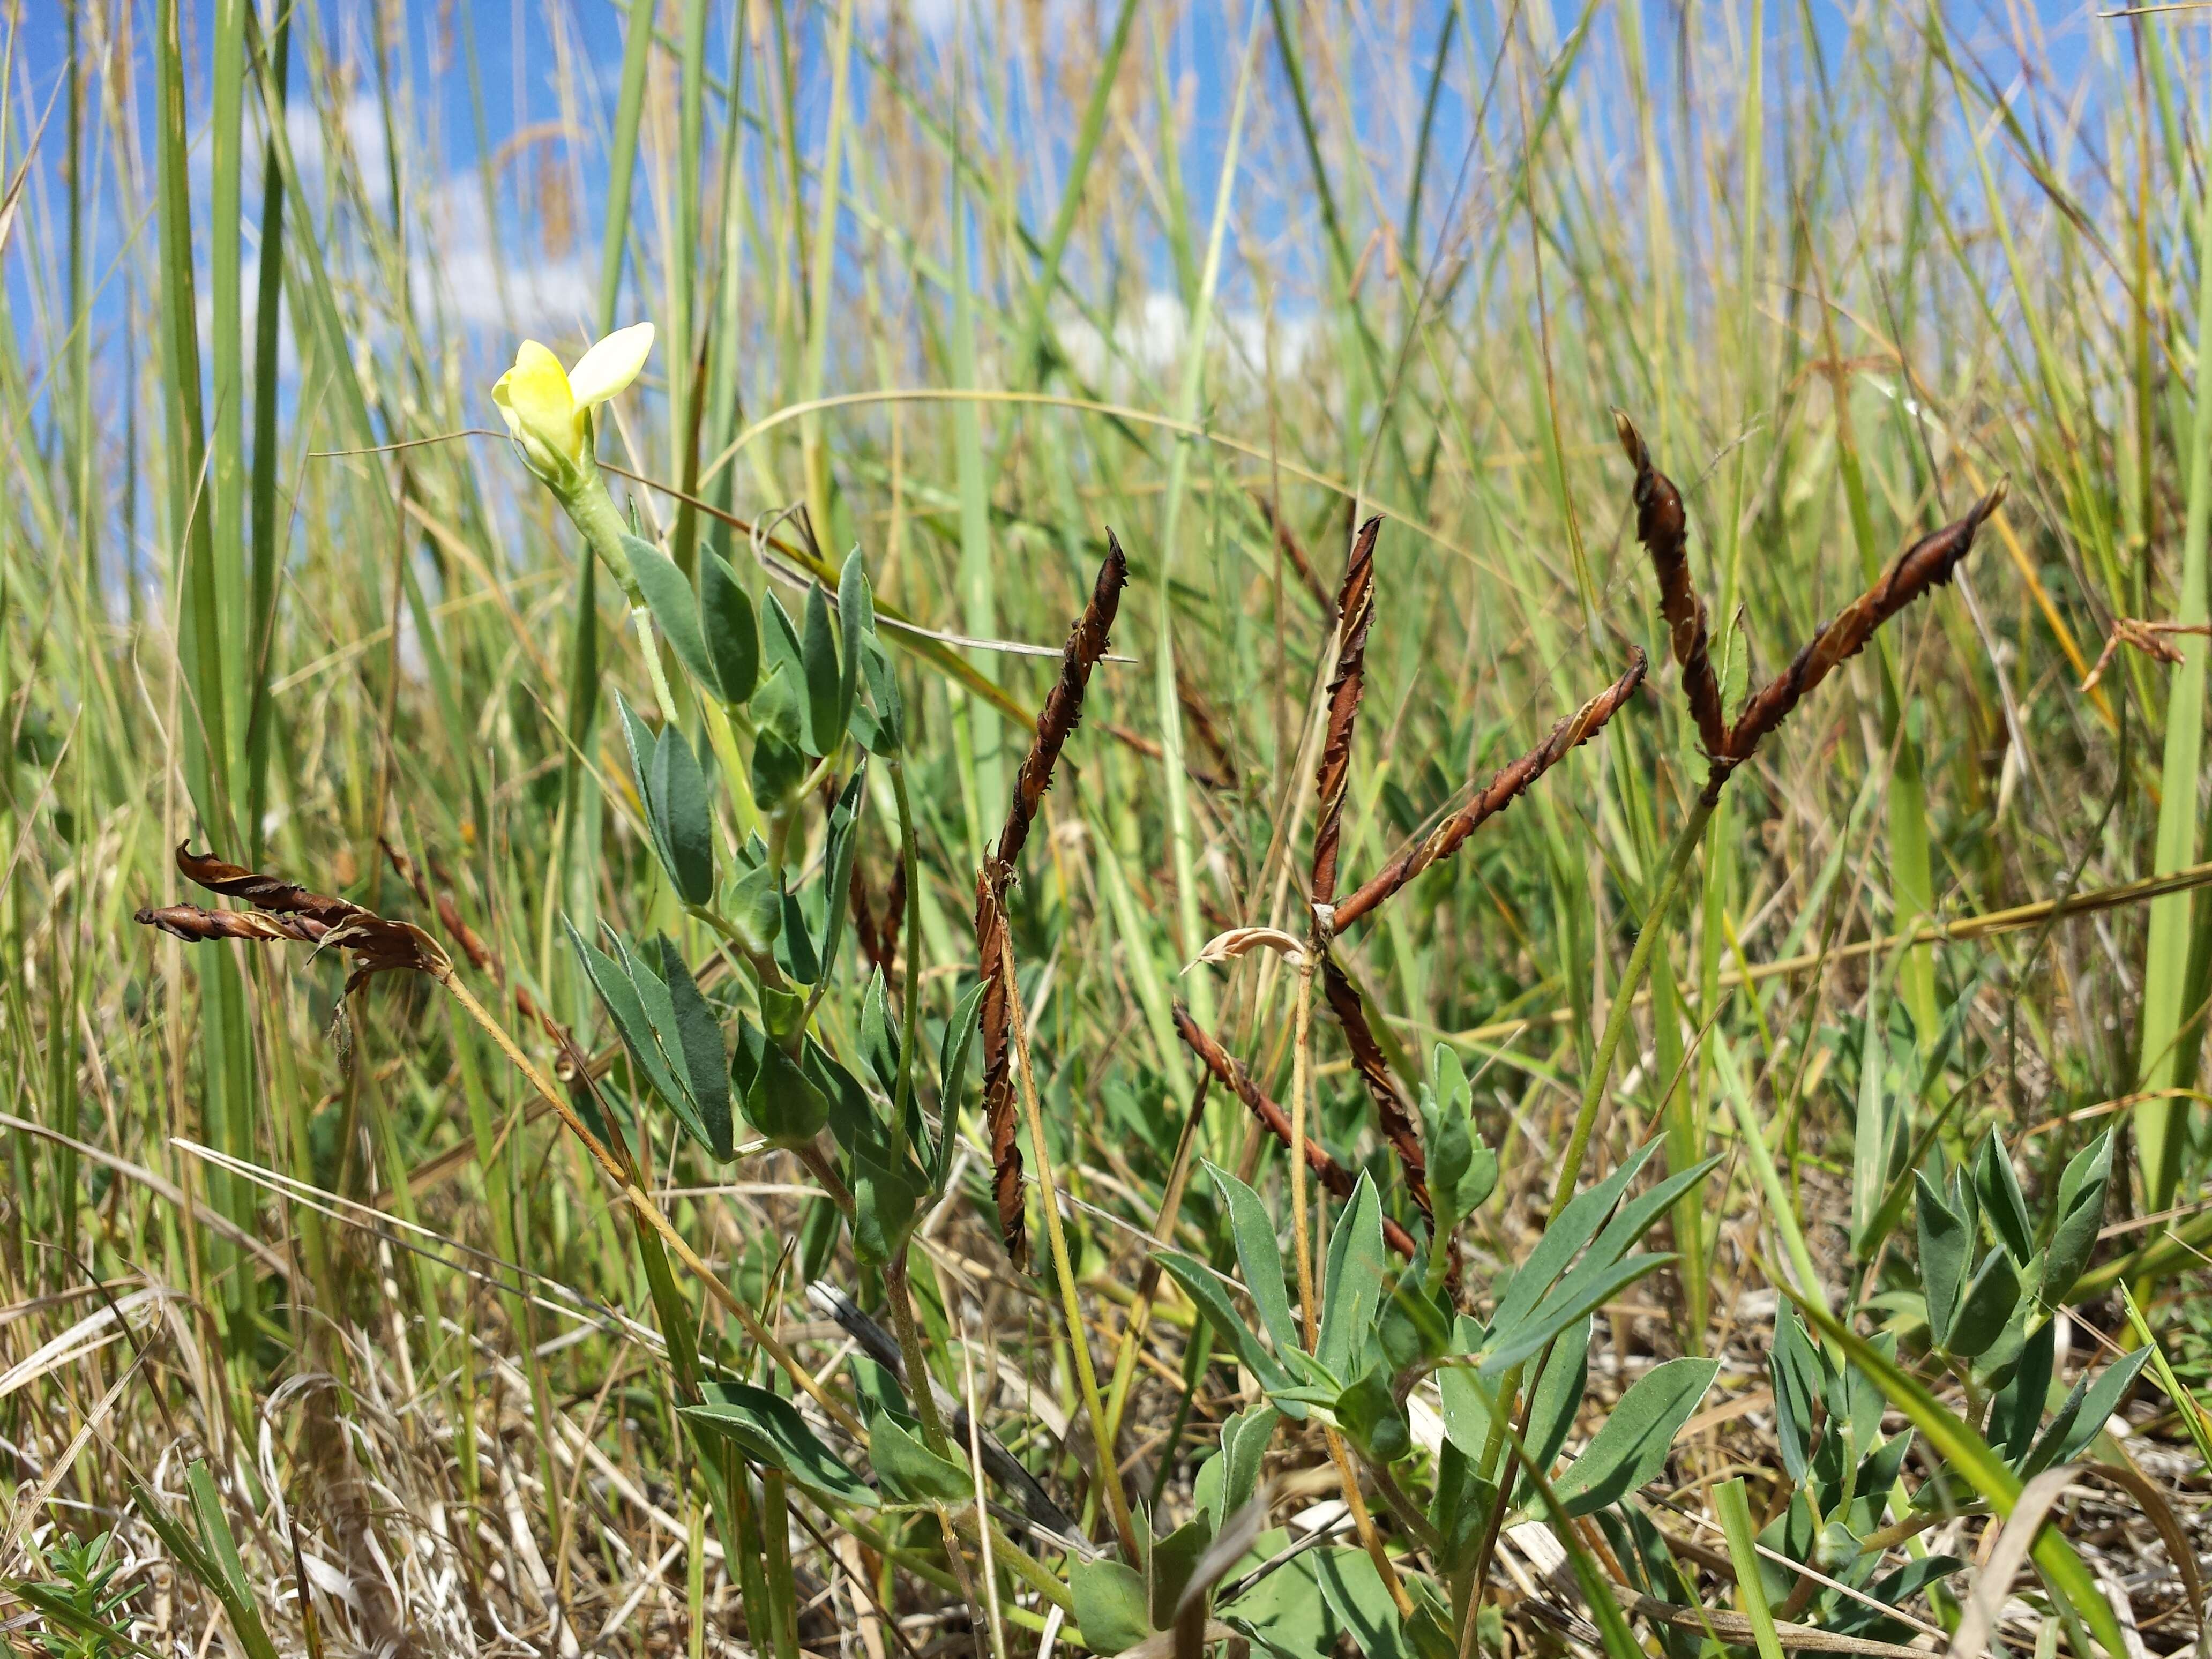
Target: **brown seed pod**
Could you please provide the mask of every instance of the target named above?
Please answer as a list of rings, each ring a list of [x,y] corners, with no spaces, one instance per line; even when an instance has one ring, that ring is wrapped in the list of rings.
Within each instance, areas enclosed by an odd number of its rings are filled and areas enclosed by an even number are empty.
[[[977,874],[975,932],[980,969],[986,987],[980,1011],[983,1056],[983,1103],[994,1162],[994,1186],[1004,1244],[1018,1268],[1026,1264],[1022,1159],[1017,1128],[1010,1036],[1018,989],[1012,981],[1005,905],[1006,892],[1065,743],[1080,720],[1090,672],[1106,652],[1127,573],[1127,558],[1109,528],[1107,557],[1100,568],[1091,597],[1071,632],[1063,655],[1060,675],[1038,716],[1035,738],[1019,771],[1000,842]]]
[[[1323,956],[1322,963],[1325,998],[1346,1039],[1355,1066],[1377,1111],[1382,1133],[1395,1152],[1409,1193],[1424,1214],[1433,1218],[1433,1208],[1425,1180],[1425,1158],[1414,1121],[1389,1071],[1386,1059],[1370,1024],[1358,991],[1334,956]]]
[[[1733,764],[1749,758],[1762,740],[1787,718],[1804,696],[1839,665],[1861,651],[1882,623],[1938,585],[1948,583],[1972,547],[1978,530],[2003,501],[2008,487],[2002,479],[1963,516],[1914,543],[1879,580],[1823,628],[1798,653],[1789,665],[1750,700],[1728,737],[1724,756]]]
[[[193,854],[187,841],[179,844],[174,855],[178,869],[188,879],[210,890],[241,900],[264,911],[302,915],[333,925],[355,914],[367,914],[348,901],[315,893],[276,877],[251,871],[218,860],[211,854]]]
[[[1558,724],[1539,744],[1499,770],[1466,804],[1445,818],[1427,837],[1401,850],[1384,867],[1336,908],[1334,924],[1340,932],[1363,917],[1438,860],[1451,855],[1483,823],[1508,806],[1571,750],[1595,735],[1627,702],[1645,678],[1648,660],[1641,649],[1634,649],[1629,666],[1619,679]]]
[[[1373,620],[1374,550],[1382,521],[1379,515],[1365,520],[1352,540],[1338,599],[1335,666],[1328,687],[1328,713],[1316,780],[1319,800],[1312,866],[1311,898],[1316,908],[1332,904],[1336,892],[1342,816],[1358,708],[1364,691],[1364,648]]]
[[[1679,491],[1669,478],[1655,469],[1644,439],[1625,414],[1613,411],[1619,439],[1637,471],[1633,497],[1638,511],[1638,536],[1650,556],[1660,589],[1662,614],[1669,627],[1673,653],[1680,669],[1683,687],[1705,752],[1717,758],[1725,752],[1728,734],[1717,681],[1710,658],[1705,608],[1692,579],[1686,560],[1686,521]]]

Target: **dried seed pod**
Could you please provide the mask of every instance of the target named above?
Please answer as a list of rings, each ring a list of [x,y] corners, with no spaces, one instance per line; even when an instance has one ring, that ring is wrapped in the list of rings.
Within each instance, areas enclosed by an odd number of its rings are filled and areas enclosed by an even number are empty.
[[[980,968],[986,987],[981,1009],[983,1101],[994,1162],[994,1183],[1003,1242],[1017,1267],[1025,1265],[1026,1251],[1022,1199],[1023,1164],[1016,1124],[1011,1036],[1015,998],[1004,897],[1063,746],[1079,721],[1090,672],[1106,651],[1127,574],[1127,557],[1109,529],[1107,556],[1097,577],[1092,595],[1071,632],[1063,653],[1061,673],[1038,716],[1035,738],[1019,771],[998,847],[978,872],[975,931]]]
[[[981,1081],[983,1109],[993,1162],[994,1188],[1003,1244],[1018,1270],[1025,1268],[1027,1257],[1023,1193],[1024,1164],[1018,1141],[1011,1030],[1017,987],[1011,981],[1011,957],[1000,889],[988,867],[977,872],[975,936],[984,988],[980,1010],[980,1030],[983,1055]]]
[[[1790,665],[1751,698],[1729,735],[1723,756],[1732,763],[1739,763],[1754,753],[1759,743],[1787,718],[1804,696],[1837,666],[1861,651],[1882,623],[1938,585],[1948,583],[1972,547],[1978,530],[2004,500],[2008,486],[2002,479],[1960,518],[1920,539],[1906,550],[1873,586],[1826,625],[1797,654]]]
[[[1632,496],[1638,509],[1638,536],[1650,556],[1660,589],[1662,614],[1669,627],[1672,647],[1702,745],[1707,754],[1717,757],[1725,752],[1728,734],[1717,681],[1710,659],[1705,607],[1691,578],[1686,558],[1686,521],[1679,491],[1670,479],[1655,469],[1644,441],[1626,415],[1615,410],[1616,429],[1624,450],[1638,472]]]
[[[296,941],[320,945],[331,930],[328,925],[304,916],[283,916],[258,912],[217,911],[190,904],[140,908],[133,917],[137,925],[151,927],[191,944],[230,939],[262,942]]]
[[[1071,632],[1063,653],[1061,673],[1038,715],[1035,738],[1018,775],[1014,793],[996,853],[1001,890],[1024,846],[1066,740],[1079,723],[1091,671],[1109,648],[1110,630],[1117,617],[1119,599],[1127,579],[1127,557],[1109,528],[1107,556],[1097,577],[1092,595]]]
[[[1339,932],[1359,920],[1438,860],[1451,855],[1483,823],[1508,806],[1571,750],[1596,734],[1627,702],[1645,678],[1648,660],[1641,649],[1634,649],[1629,666],[1619,679],[1558,724],[1539,744],[1499,770],[1466,804],[1445,818],[1427,837],[1402,849],[1376,875],[1336,907],[1334,921]]]
[[[1319,799],[1312,866],[1311,899],[1317,911],[1333,903],[1336,891],[1343,807],[1358,708],[1364,691],[1364,655],[1373,618],[1373,552],[1382,520],[1378,515],[1365,520],[1352,540],[1338,599],[1335,666],[1328,687],[1328,713],[1316,780]]]
[[[1186,1006],[1178,1001],[1173,1006],[1173,1016],[1180,1037],[1216,1079],[1234,1091],[1260,1123],[1287,1149],[1293,1144],[1292,1124],[1282,1108],[1262,1091],[1243,1066],[1194,1019]],[[1348,1199],[1353,1189],[1353,1176],[1322,1145],[1309,1136],[1304,1142],[1306,1163],[1324,1189],[1339,1200]],[[1382,1224],[1386,1244],[1410,1261],[1417,1254],[1413,1240],[1398,1224],[1386,1217]]]
[[[1418,1130],[1389,1072],[1386,1059],[1370,1026],[1358,989],[1333,956],[1325,956],[1322,962],[1325,997],[1351,1048],[1352,1062],[1376,1106],[1383,1135],[1396,1153],[1407,1189],[1425,1216],[1434,1217],[1426,1181],[1426,1164]]]
[[[193,854],[187,841],[178,845],[174,859],[179,871],[188,879],[210,890],[241,900],[264,911],[307,915],[333,926],[350,915],[368,913],[346,900],[315,893],[276,877],[251,871],[218,860],[211,854]]]

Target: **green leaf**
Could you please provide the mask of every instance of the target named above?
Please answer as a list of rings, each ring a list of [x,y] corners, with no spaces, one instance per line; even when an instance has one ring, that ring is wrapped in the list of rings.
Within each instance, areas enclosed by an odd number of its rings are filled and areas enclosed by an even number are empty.
[[[1340,1628],[1323,1596],[1315,1569],[1314,1551],[1296,1557],[1260,1581],[1232,1604],[1225,1604],[1218,1614],[1255,1638],[1258,1650],[1279,1659],[1327,1659],[1335,1652]],[[1272,1555],[1288,1545],[1286,1532],[1263,1534],[1257,1547],[1263,1555]],[[1083,1626],[1087,1640],[1090,1626]]]
[[[1497,1184],[1498,1167],[1495,1153],[1480,1140],[1471,1118],[1471,1091],[1457,1054],[1446,1044],[1438,1043],[1432,1060],[1433,1091],[1425,1087],[1421,1103],[1428,1166],[1428,1187],[1438,1212],[1437,1228],[1448,1233],[1489,1197]]]
[[[1994,1398],[1989,1424],[1990,1443],[2008,1462],[2017,1469],[2032,1449],[2043,1419],[2055,1367],[2056,1319],[2047,1319],[2027,1337],[2012,1376]]]
[[[825,1095],[762,1029],[741,1018],[738,1024],[738,1038],[732,1060],[732,1079],[742,1099],[745,1117],[771,1141],[789,1148],[811,1141],[828,1120],[830,1103]]]
[[[781,934],[784,913],[781,884],[776,872],[764,863],[743,871],[732,884],[726,914],[748,950],[764,954],[769,952]]]
[[[714,671],[714,684],[724,702],[734,706],[747,702],[757,686],[760,665],[760,638],[752,601],[727,562],[709,550],[702,562],[699,611],[705,649]]]
[[[879,1155],[875,1146],[866,1144],[854,1147],[850,1158],[854,1206],[853,1232],[856,1255],[867,1265],[879,1267],[899,1256],[921,1213],[921,1203],[926,1194],[924,1173],[909,1163],[899,1167]]]
[[[873,726],[867,736],[867,746],[874,752],[888,755],[898,753],[903,744],[903,709],[896,673],[886,651],[872,633],[862,641],[861,665],[874,708]]]
[[[2044,1277],[2039,1293],[2046,1306],[2059,1307],[2088,1262],[2100,1226],[2111,1170],[2112,1138],[2108,1130],[2075,1156],[2062,1176],[2054,1209],[2056,1219],[2045,1256]]]
[[[1569,1516],[1586,1515],[1621,1499],[1660,1475],[1674,1437],[1704,1398],[1719,1369],[1717,1360],[1680,1358],[1656,1366],[1626,1391],[1586,1449],[1554,1484],[1554,1492]]]
[[[1932,1341],[1937,1347],[1946,1347],[1966,1275],[1972,1239],[1965,1218],[1954,1211],[1923,1175],[1916,1173],[1919,1267]]]
[[[672,724],[663,726],[651,761],[649,805],[653,812],[656,842],[676,890],[688,903],[706,904],[714,898],[714,860],[713,812],[705,777],[689,741]]]
[[[767,1390],[735,1382],[714,1381],[703,1383],[704,1402],[679,1407],[681,1416],[706,1431],[735,1443],[749,1460],[779,1469],[805,1489],[854,1508],[873,1509],[877,1504],[876,1493],[821,1441],[790,1402]]]
[[[635,982],[626,967],[583,939],[566,916],[562,920],[580,962],[638,1068],[653,1090],[675,1110],[688,1110],[689,1098],[662,1053]]]
[[[1785,1471],[1793,1483],[1802,1484],[1806,1477],[1814,1425],[1814,1411],[1822,1395],[1818,1352],[1805,1334],[1792,1304],[1784,1300],[1778,1311],[1775,1336],[1769,1357],[1770,1382],[1775,1402],[1777,1437]]]
[[[750,766],[754,794],[764,811],[787,805],[811,769],[801,748],[798,669],[780,662],[770,662],[765,678],[756,690],[751,706],[757,728],[754,752]]]
[[[1583,1400],[1587,1376],[1587,1352],[1594,1321],[1586,1316],[1568,1325],[1559,1335],[1534,1383],[1528,1419],[1522,1437],[1529,1464],[1547,1476],[1574,1423]]]
[[[691,583],[672,560],[650,542],[626,533],[620,539],[659,631],[693,678],[712,694],[719,694],[719,680],[708,649]]]
[[[1990,1249],[1964,1292],[1958,1312],[1953,1321],[1948,1346],[1951,1353],[1971,1359],[1985,1352],[2002,1334],[2019,1304],[2021,1284],[2013,1260],[2003,1247]]]
[[[1316,1580],[1331,1612],[1350,1633],[1366,1659],[1415,1659],[1413,1649],[1401,1632],[1395,1601],[1382,1582],[1374,1564],[1364,1550],[1349,1547],[1324,1547],[1313,1552]]]
[[[822,941],[816,953],[823,973],[834,969],[848,908],[848,896],[859,838],[858,817],[864,788],[865,769],[857,767],[829,814],[823,865],[826,874],[823,893],[825,915]]]
[[[1973,1162],[1973,1178],[1984,1213],[2015,1262],[2024,1266],[2034,1254],[2033,1231],[2011,1162],[1994,1127],[1985,1136]]]
[[[1530,1314],[1577,1253],[1594,1240],[1628,1186],[1657,1148],[1655,1141],[1633,1152],[1609,1177],[1573,1197],[1551,1224],[1513,1276],[1492,1315],[1492,1331],[1506,1330]]]
[[[840,641],[840,666],[837,705],[837,731],[842,733],[849,723],[859,683],[863,641],[874,631],[872,595],[859,547],[852,548],[842,569],[837,595]]]
[[[771,590],[764,594],[760,617],[762,656],[761,671],[765,680],[781,670],[795,699],[805,681],[805,665],[798,631],[779,597]],[[793,703],[794,723],[791,735],[795,737],[805,730]]]
[[[1162,1249],[1153,1251],[1154,1258],[1189,1297],[1218,1336],[1231,1345],[1240,1360],[1271,1396],[1291,1386],[1289,1375],[1239,1316],[1212,1271],[1194,1258],[1177,1250]],[[1301,1420],[1309,1414],[1303,1402],[1290,1401],[1279,1402],[1285,1415]]]
[[[702,1144],[719,1160],[727,1162],[733,1155],[728,1066],[719,1025],[675,944],[664,934],[658,940],[662,974],[669,994],[676,1024],[676,1054],[682,1060],[690,1091],[704,1130]]]
[[[1380,1220],[1380,1200],[1373,1184],[1364,1171],[1332,1231],[1323,1285],[1324,1302],[1315,1357],[1334,1378],[1354,1375],[1373,1331],[1386,1267]]]
[[[2044,1470],[2071,1461],[2087,1448],[2118,1410],[2126,1392],[2154,1352],[2147,1346],[2132,1351],[2108,1366],[2091,1382],[2086,1374],[2073,1388],[2021,1468],[2022,1479],[2031,1479]]]
[[[1341,1428],[1373,1462],[1387,1465],[1407,1455],[1413,1449],[1410,1425],[1392,1390],[1392,1374],[1386,1362],[1379,1359],[1364,1375],[1340,1392],[1333,1410]]]
[[[1231,1227],[1243,1281],[1279,1356],[1301,1346],[1285,1283],[1282,1251],[1273,1220],[1258,1195],[1249,1186],[1206,1159],[1203,1165],[1222,1193],[1228,1206]]]
[[[806,599],[801,649],[804,692],[802,731],[803,746],[816,757],[829,754],[843,733],[845,711],[839,700],[843,672],[841,653],[832,629],[827,593],[818,581],[810,586]]]
[[[980,980],[963,997],[944,1031],[940,1048],[940,1089],[939,1099],[942,1128],[931,1166],[932,1193],[941,1194],[949,1177],[951,1155],[957,1139],[953,1127],[961,1107],[969,1057],[980,1022],[980,1006],[988,985]]]
[[[1262,1403],[1231,1415],[1223,1425],[1219,1450],[1201,1465],[1194,1481],[1194,1505],[1210,1516],[1216,1529],[1250,1502],[1256,1490],[1266,1452],[1282,1414],[1273,1407]]]
[[[1116,1560],[1072,1562],[1067,1575],[1078,1625],[1087,1647],[1102,1655],[1116,1655],[1141,1643],[1153,1633],[1147,1618],[1145,1580],[1133,1567]]]
[[[1902,1411],[1923,1434],[1936,1454],[1984,1497],[2000,1516],[2009,1516],[2017,1504],[2023,1482],[1974,1431],[1954,1414],[1920,1382],[1822,1308],[1806,1304],[1804,1316],[1875,1381],[1893,1406]],[[2094,1577],[2063,1534],[2047,1522],[2039,1527],[2031,1553],[2052,1589],[2088,1622],[2091,1632],[2110,1656],[2129,1651],[2118,1622]]]
[[[1497,1377],[1539,1351],[1571,1322],[1588,1316],[1629,1285],[1676,1259],[1673,1254],[1644,1253],[1586,1274],[1580,1269],[1538,1309],[1510,1332],[1493,1329],[1480,1370],[1486,1377]]]
[[[1173,1622],[1175,1609],[1199,1562],[1212,1542],[1213,1531],[1210,1520],[1200,1516],[1183,1524],[1167,1535],[1152,1542],[1146,1554],[1146,1598],[1148,1615],[1155,1629],[1167,1629]]]
[[[974,1499],[975,1487],[968,1470],[961,1464],[935,1454],[919,1437],[907,1431],[888,1415],[878,1411],[869,1423],[870,1457],[878,1478],[886,1490],[907,1502],[956,1504]]]
[[[1455,1439],[1446,1439],[1440,1452],[1428,1518],[1444,1542],[1436,1565],[1448,1574],[1456,1574],[1473,1567],[1497,1496],[1495,1486],[1478,1474],[1474,1455],[1463,1451]]]
[[[859,1051],[861,1062],[886,1096],[896,1093],[900,1036],[889,1009],[887,984],[881,969],[872,971],[863,994],[859,1024]]]
[[[1442,1402],[1441,1413],[1448,1438],[1471,1456],[1480,1456],[1488,1437],[1492,1413],[1492,1401],[1480,1384],[1476,1367],[1470,1364],[1440,1364],[1436,1373]],[[1488,1335],[1480,1324],[1471,1316],[1462,1313],[1455,1321],[1453,1348],[1456,1355],[1472,1358],[1478,1356]]]

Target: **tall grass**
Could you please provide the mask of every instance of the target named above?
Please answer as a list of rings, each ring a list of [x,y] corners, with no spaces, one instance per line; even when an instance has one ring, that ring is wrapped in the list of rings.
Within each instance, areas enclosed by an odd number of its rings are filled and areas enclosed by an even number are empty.
[[[1165,1534],[1192,1507],[1189,1475],[1240,1403],[1197,1304],[1139,1262],[1154,1233],[1246,1272],[1200,1157],[1287,1205],[1292,1182],[1176,1036],[1177,1004],[1417,1224],[1367,1094],[1316,1021],[1297,1029],[1299,969],[1260,951],[1192,966],[1210,938],[1243,925],[1304,934],[1335,587],[1354,524],[1380,512],[1364,715],[1340,806],[1342,862],[1355,885],[1647,648],[1656,665],[1601,740],[1577,750],[1338,950],[1388,1079],[1440,1091],[1436,1044],[1471,1078],[1510,1202],[1484,1212],[1452,1271],[1471,1316],[1525,1258],[1563,1168],[1601,1176],[1658,1135],[1671,1172],[1721,1171],[1671,1206],[1676,1261],[1599,1320],[1622,1382],[1648,1358],[1710,1355],[1736,1369],[1768,1347],[1765,1292],[1918,1340],[1912,1172],[1963,1164],[1996,1128],[2045,1207],[2102,1128],[2122,1132],[2106,1221],[2116,1231],[2077,1286],[2075,1368],[2105,1335],[2176,1337],[2136,1389],[2200,1429],[2211,902],[2194,878],[2071,915],[1952,925],[2147,877],[2197,872],[2207,640],[2170,637],[2172,658],[2124,648],[2094,691],[2081,681],[2120,620],[2203,623],[2212,520],[2203,25],[2186,11],[2055,17],[1925,8],[1191,4],[904,9],[857,0],[532,0],[510,40],[507,11],[81,1],[10,12],[0,94],[0,1579],[28,1578],[57,1539],[117,1528],[190,1572],[128,1494],[188,1508],[198,1548],[244,1576],[195,1592],[167,1565],[138,1633],[166,1650],[252,1589],[280,1650],[409,1632],[423,1646],[923,1650],[943,1626],[1032,1651],[1059,1614],[1003,1553],[836,1513],[706,1461],[679,1430],[678,1374],[764,1374],[484,1031],[422,983],[140,932],[130,918],[179,896],[180,842],[426,927],[540,1068],[573,1068],[515,998],[574,1030],[586,1058],[616,1036],[578,971],[563,921],[669,934],[693,962],[716,941],[655,858],[618,692],[649,708],[657,674],[619,594],[499,438],[488,392],[524,334],[568,358],[613,324],[661,331],[644,394],[599,432],[639,529],[692,575],[726,555],[757,598],[860,548],[911,726],[900,788],[910,796],[912,962],[928,1056],[977,966],[974,885],[1108,527],[1131,581],[1019,878],[1005,897],[1056,1271],[1016,1276],[998,1255],[985,1125],[964,1121],[952,1196],[914,1253],[920,1336],[980,1432],[995,1434],[1091,1525],[1115,1514],[1082,1425],[1121,1424],[1129,1492],[1152,1495]],[[1717,807],[1631,509],[1612,410],[1628,410],[1681,488],[1729,711],[1917,538],[2011,486],[1954,588],[1906,614],[1740,769]],[[649,1111],[637,1139],[648,1189],[726,1293],[849,1395],[855,1369],[805,1279],[826,1273],[869,1301],[830,1205],[781,1152],[713,1170]],[[1710,1555],[1743,1565],[1790,1487],[1740,1415],[1674,1449]],[[1273,1443],[1271,1522],[1357,1480],[1316,1435]],[[852,890],[880,919],[902,863],[900,803],[872,781]],[[854,1041],[866,966],[851,951],[823,1028]],[[1938,1370],[1916,1381],[1977,1437],[1985,1400]],[[1766,1592],[1747,1581],[1743,1634],[1775,1639]],[[1364,1488],[1401,1559],[1419,1530]]]

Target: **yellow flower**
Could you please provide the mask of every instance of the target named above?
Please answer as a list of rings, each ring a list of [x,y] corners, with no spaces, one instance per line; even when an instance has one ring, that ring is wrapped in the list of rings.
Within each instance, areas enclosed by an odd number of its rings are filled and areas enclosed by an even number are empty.
[[[556,356],[538,342],[526,339],[520,346],[514,364],[493,387],[493,398],[533,471],[549,483],[573,477],[586,461],[587,421],[591,410],[618,395],[635,379],[649,354],[654,337],[653,325],[647,321],[611,333],[591,347],[570,370],[564,371]]]

